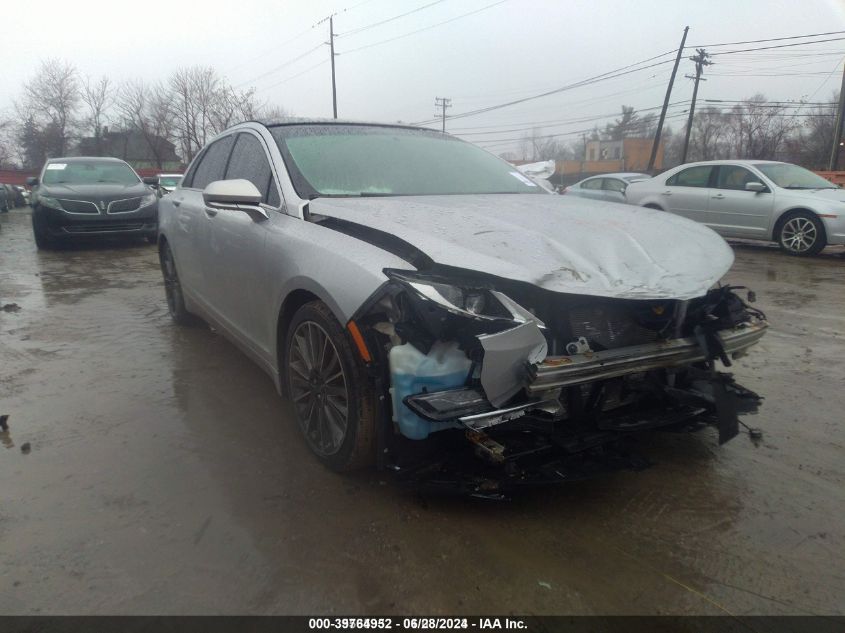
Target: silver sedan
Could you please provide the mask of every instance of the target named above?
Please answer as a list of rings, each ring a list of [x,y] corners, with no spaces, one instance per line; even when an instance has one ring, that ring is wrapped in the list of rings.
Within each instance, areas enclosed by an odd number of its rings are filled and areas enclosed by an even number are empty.
[[[722,160],[685,164],[670,170],[650,180],[632,184],[625,193],[629,203],[670,212],[707,225],[725,237],[754,239],[777,242],[784,251],[792,255],[807,256],[818,254],[826,245],[845,245],[845,190],[808,170],[789,163],[758,160]]]
[[[432,130],[401,126],[312,121],[240,124],[219,135],[200,152],[173,193],[160,199],[159,251],[169,312],[179,325],[206,319],[260,365],[291,401],[306,444],[325,465],[340,470],[375,464],[427,484],[448,484],[471,494],[499,494],[503,489],[532,482],[568,481],[584,463],[582,452],[623,465],[612,448],[631,433],[715,424],[722,442],[736,435],[737,402],[745,412],[756,407],[758,396],[734,383],[729,374],[706,370],[715,362],[746,352],[765,332],[765,319],[725,286],[714,286],[733,263],[732,250],[709,228],[654,211],[550,194],[507,163],[476,146]]]
[[[630,184],[652,178],[648,174],[624,172],[626,173],[609,173],[587,178],[567,187],[563,190],[563,194],[613,202],[626,202],[625,192]]]

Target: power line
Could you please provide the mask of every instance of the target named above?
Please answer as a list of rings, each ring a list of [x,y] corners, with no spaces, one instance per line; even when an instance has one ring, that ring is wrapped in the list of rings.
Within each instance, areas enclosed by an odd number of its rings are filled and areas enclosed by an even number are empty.
[[[623,69],[630,68],[637,65],[633,64],[627,66],[566,85],[559,88],[535,95],[491,106],[453,115],[451,119],[463,118],[480,114],[519,104],[557,94],[577,88],[612,79],[643,70],[668,63],[673,63],[671,59],[645,66],[621,72]],[[433,122],[433,120],[428,120],[415,123],[419,125]]]
[[[362,32],[382,25],[421,11],[435,5],[440,4],[447,0],[436,0],[427,4],[401,14],[361,27],[342,33],[336,34],[337,37],[344,37]]]
[[[507,0],[499,0],[480,8],[454,17],[447,20],[424,27],[401,35],[376,42],[341,52],[340,54],[348,54],[398,40],[430,29],[435,28],[478,13],[509,1]]]
[[[761,47],[746,49],[741,49],[717,52],[712,54],[712,56],[732,54],[765,50],[777,49],[798,46],[828,42],[845,40],[845,37],[839,37],[837,38],[832,38],[810,42],[802,42]]]
[[[528,131],[542,127],[553,127],[557,125],[562,125],[576,123],[581,123],[605,119],[620,116],[618,111],[613,113],[561,120],[541,122],[537,122],[527,127],[510,129],[500,128],[483,132],[466,132],[454,131],[451,133],[461,136],[475,136],[489,134],[494,134],[500,132],[504,133],[524,131]],[[634,109],[636,113],[653,111],[661,109],[663,105],[659,105],[651,107]],[[675,107],[688,104],[689,100],[671,103],[669,107]]]
[[[819,33],[772,38],[744,41],[716,43],[714,44],[694,45],[685,47],[694,49],[701,48],[708,48],[733,45],[739,45],[760,43],[776,41],[816,37],[820,37],[845,33],[845,30],[831,32]]]
[[[282,80],[268,86],[258,89],[266,91],[288,82],[319,67],[329,63],[329,59],[325,59],[301,71]]]
[[[234,85],[233,88],[237,88],[261,79],[282,69],[306,57],[321,48],[326,43],[322,42],[312,48],[297,56],[249,80]]]

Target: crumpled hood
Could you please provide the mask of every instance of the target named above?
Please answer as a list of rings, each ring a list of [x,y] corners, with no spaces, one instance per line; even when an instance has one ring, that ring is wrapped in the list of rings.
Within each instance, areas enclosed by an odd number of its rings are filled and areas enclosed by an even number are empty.
[[[731,268],[734,253],[722,238],[703,225],[667,213],[646,208],[562,196],[538,195],[474,195],[317,199],[310,202],[310,212],[367,226],[394,235],[416,247],[437,263],[530,283],[550,291],[607,297],[641,299],[688,299],[701,296]]]

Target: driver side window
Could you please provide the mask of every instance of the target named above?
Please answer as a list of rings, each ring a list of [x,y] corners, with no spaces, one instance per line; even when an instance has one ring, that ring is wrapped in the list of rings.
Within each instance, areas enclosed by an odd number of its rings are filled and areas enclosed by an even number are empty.
[[[717,182],[717,188],[721,189],[736,190],[745,190],[745,185],[750,182],[760,182],[761,179],[747,169],[743,167],[732,165],[723,165],[719,167],[719,172]]]

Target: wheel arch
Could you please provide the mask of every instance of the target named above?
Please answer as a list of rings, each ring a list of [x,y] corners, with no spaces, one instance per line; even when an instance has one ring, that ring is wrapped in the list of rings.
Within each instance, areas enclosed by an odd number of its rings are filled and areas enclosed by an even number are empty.
[[[800,206],[796,206],[784,210],[776,219],[773,225],[770,237],[772,241],[778,242],[778,236],[782,226],[791,215],[798,212],[802,212],[810,214],[816,217],[820,222],[824,229],[824,224],[821,220],[816,212],[806,207]]]

